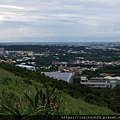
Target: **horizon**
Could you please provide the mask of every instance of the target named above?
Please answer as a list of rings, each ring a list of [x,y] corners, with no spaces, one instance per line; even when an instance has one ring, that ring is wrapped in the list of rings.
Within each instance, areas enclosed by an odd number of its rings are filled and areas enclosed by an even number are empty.
[[[38,45],[47,46],[45,45],[49,46],[47,45],[53,46],[57,45],[58,46],[69,46],[67,45],[72,46],[72,45],[75,46],[96,46],[111,47],[120,46],[120,42],[0,42],[0,45],[1,47],[6,46],[13,46],[20,45],[21,47],[21,45],[25,46],[29,45],[28,46],[30,45],[33,46],[31,45],[40,46]]]

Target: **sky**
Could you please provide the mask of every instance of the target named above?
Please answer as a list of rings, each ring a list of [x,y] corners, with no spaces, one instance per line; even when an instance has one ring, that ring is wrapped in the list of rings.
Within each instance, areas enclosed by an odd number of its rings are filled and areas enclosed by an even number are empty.
[[[120,0],[0,0],[0,42],[120,42]]]

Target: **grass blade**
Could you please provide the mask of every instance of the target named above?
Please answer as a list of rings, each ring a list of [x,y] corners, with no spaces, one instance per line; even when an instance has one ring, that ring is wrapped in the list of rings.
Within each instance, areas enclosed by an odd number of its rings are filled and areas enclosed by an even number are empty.
[[[29,101],[32,107],[34,107],[34,103],[32,99],[25,93],[24,93],[26,97]]]
[[[38,93],[37,91],[35,98],[35,107],[37,107],[39,98]]]
[[[15,112],[8,107],[2,104],[1,104],[4,109],[9,112],[13,115],[17,115]]]

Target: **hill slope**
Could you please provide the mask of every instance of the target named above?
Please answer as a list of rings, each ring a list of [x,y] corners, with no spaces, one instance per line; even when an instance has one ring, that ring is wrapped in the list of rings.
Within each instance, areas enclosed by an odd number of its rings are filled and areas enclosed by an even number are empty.
[[[0,102],[5,105],[11,106],[18,105],[20,109],[22,115],[23,114],[24,114],[26,109],[24,108],[26,104],[26,100],[24,94],[24,92],[31,96],[31,97],[35,95],[36,91],[34,85],[38,86],[36,87],[45,91],[42,83],[34,81],[29,79],[30,80],[20,77],[17,76],[12,73],[8,72],[3,69],[0,69],[0,81],[1,85],[0,90]],[[55,114],[62,115],[96,115],[112,115],[116,114],[109,109],[104,107],[99,107],[95,105],[92,105],[83,101],[82,99],[76,99],[70,96],[62,91],[58,90],[55,90],[60,93],[60,106],[58,112]],[[0,113],[6,114],[5,110],[0,105]],[[27,105],[29,105],[28,102]]]

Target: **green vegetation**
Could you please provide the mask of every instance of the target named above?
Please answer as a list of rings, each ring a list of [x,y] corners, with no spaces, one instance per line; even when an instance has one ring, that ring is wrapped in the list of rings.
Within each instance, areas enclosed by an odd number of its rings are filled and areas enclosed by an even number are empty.
[[[88,79],[92,78],[93,77],[101,77],[101,75],[99,74],[105,73],[109,74],[113,74],[113,76],[120,76],[120,65],[116,66],[106,66],[102,67],[95,71],[88,71],[90,70],[83,71],[82,76],[86,75],[85,76],[87,75]]]
[[[26,93],[24,93],[24,94],[27,99],[25,99],[29,102],[25,103],[28,105],[24,106],[24,109],[21,109],[21,105],[17,104],[16,104],[13,106],[7,105],[9,104],[5,105],[1,103],[3,109],[4,107],[6,114],[19,115],[44,115],[48,116],[49,115],[53,115],[58,111],[59,105],[60,100],[59,99],[56,94],[54,97],[53,94],[55,92],[55,88],[53,88],[51,92],[46,86],[46,89],[45,94],[42,89],[40,90],[35,86],[36,91],[37,91],[35,95],[34,96],[34,92],[32,98]],[[23,107],[23,104],[22,105]]]
[[[49,116],[50,115],[87,115],[87,114],[92,115],[96,114],[97,115],[114,115],[118,113],[120,113],[119,108],[119,102],[120,98],[119,96],[120,90],[120,86],[118,86],[114,89],[113,90],[105,89],[96,89],[88,88],[83,85],[77,84],[68,84],[67,82],[61,81],[57,81],[48,77],[47,76],[46,78],[44,74],[41,74],[39,70],[35,71],[32,71],[24,69],[7,64],[1,63],[0,66],[0,81],[1,85],[0,90],[0,114],[9,115],[13,114],[16,115],[36,115],[40,114],[44,115],[44,114]],[[89,95],[92,94],[94,95]],[[91,105],[94,104],[96,105]]]
[[[93,44],[90,46],[88,44],[88,46],[77,46],[71,45],[73,46],[64,45],[60,46],[62,45],[12,45],[0,46],[0,47],[4,47],[6,49],[4,50],[17,51],[21,51],[19,50],[26,51],[33,51],[35,53],[40,53],[48,56],[42,57],[42,60],[45,60],[43,61],[41,61],[41,57],[37,57],[36,61],[38,64],[36,65],[45,65],[47,66],[49,62],[51,64],[54,58],[54,61],[55,59],[56,61],[55,56],[61,58],[58,60],[63,61],[65,61],[70,62],[74,60],[75,60],[76,57],[84,57],[85,60],[92,60],[104,62],[117,61],[119,61],[119,55],[117,50],[109,49],[109,47],[106,49],[96,49],[95,50],[95,45]],[[119,49],[120,47],[114,46],[114,48]],[[9,58],[16,59],[16,56],[15,58],[10,56],[9,57]],[[102,46],[103,48],[104,44],[102,45],[100,45],[100,44],[98,45],[99,47]],[[67,51],[73,51],[73,53],[69,52]],[[45,64],[41,64],[40,61],[43,63]],[[88,49],[86,49],[86,47],[90,48]],[[7,58],[5,58],[2,56],[5,60]],[[47,60],[49,61],[48,63],[46,62]],[[64,53],[65,55],[65,56],[63,55]],[[91,47],[92,46],[94,46],[94,47]],[[55,54],[57,53],[58,55]]]

